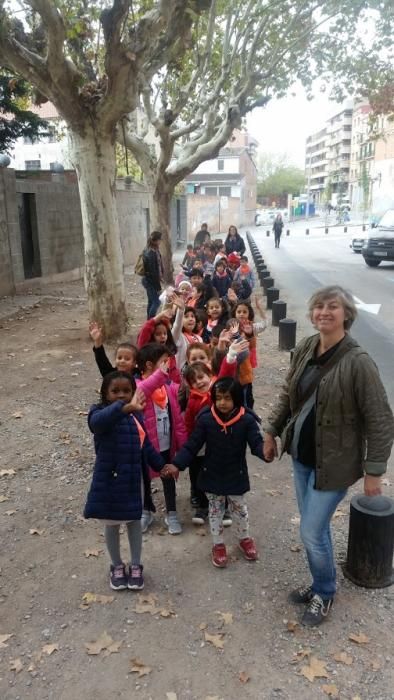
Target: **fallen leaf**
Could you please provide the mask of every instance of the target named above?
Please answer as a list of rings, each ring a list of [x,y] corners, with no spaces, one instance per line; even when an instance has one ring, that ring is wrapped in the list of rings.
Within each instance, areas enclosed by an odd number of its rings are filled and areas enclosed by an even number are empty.
[[[357,644],[366,644],[371,640],[363,633],[361,632],[358,634],[353,633],[349,634],[349,640]]]
[[[295,658],[290,662],[293,664],[297,663],[305,658],[309,657],[311,653],[311,649],[309,648],[304,648],[306,649],[301,649],[298,651],[294,653]]]
[[[85,643],[88,655],[98,655],[102,651],[106,651],[105,655],[118,652],[123,641],[115,642],[112,638],[107,632],[103,632],[97,640],[93,642]]]
[[[0,477],[3,476],[12,476],[16,473],[14,469],[3,469],[1,470],[0,471]]]
[[[91,592],[86,592],[82,597],[83,603],[87,608],[91,603],[95,603],[106,604],[114,602],[114,596],[110,596],[92,593]]]
[[[32,535],[37,535],[41,536],[44,532],[46,530],[42,529],[31,528],[29,531],[29,534]]]
[[[301,547],[299,544],[294,545],[290,546],[290,551],[295,552],[300,552],[302,548]]]
[[[176,615],[175,611],[171,609],[163,608],[162,608],[158,610],[158,611],[161,617],[166,618],[175,617]]]
[[[272,489],[270,490],[266,490],[265,493],[271,496],[274,496],[281,495],[281,492],[277,491],[279,490]]]
[[[390,480],[387,478],[383,478],[381,481],[382,485],[386,486],[390,486],[391,484]]]
[[[346,665],[351,665],[353,662],[353,657],[348,654],[345,652],[338,652],[333,655],[335,660],[340,663],[342,663]]]
[[[21,412],[14,412],[12,415],[12,416],[14,419],[18,419],[22,418],[24,414]]]
[[[243,607],[244,612],[249,613],[251,613],[254,609],[254,604],[250,602],[246,602]]]
[[[207,623],[202,623],[199,625],[199,629],[203,631],[204,630],[207,628]]]
[[[334,513],[334,516],[332,517],[336,518],[345,516],[346,514],[345,512],[338,508]]]
[[[139,678],[140,677],[150,674],[152,670],[152,668],[144,664],[144,662],[137,658],[134,658],[130,660],[130,672],[133,673],[137,673]]]
[[[353,696],[351,700],[362,700],[360,696],[358,694],[357,696]]]
[[[10,663],[10,667],[9,667],[11,671],[15,671],[15,673],[19,673],[23,669],[23,665],[20,658],[16,658],[18,659],[11,660]]]
[[[54,643],[50,644],[47,644],[42,647],[42,653],[46,654],[46,655],[50,656],[56,651],[59,649],[58,644]]]
[[[325,666],[327,665],[322,661],[317,658],[318,657],[311,656],[309,660],[309,666],[303,666],[300,670],[300,674],[307,678],[312,683],[316,678],[329,678]]]
[[[292,620],[287,622],[286,627],[288,631],[294,633],[299,627],[299,623],[296,621]]]
[[[173,692],[167,692],[166,695],[166,700],[177,700],[177,694]]]
[[[5,510],[5,514],[8,516],[11,516],[17,512],[16,510],[8,510],[6,512]]]
[[[1,503],[5,502],[9,500],[9,497],[4,495],[0,495],[0,503]]]
[[[8,644],[5,643],[13,636],[12,632],[11,634],[0,634],[0,649],[2,649],[8,647]]]
[[[327,685],[322,685],[322,689],[325,694],[329,696],[334,698],[338,698],[339,696],[339,692],[337,686],[334,684],[325,684]]]
[[[29,666],[27,670],[28,672],[33,673],[35,672],[36,668],[35,664],[32,661]]]
[[[196,528],[194,531],[195,534],[202,537],[205,537],[207,534],[206,530],[204,528],[198,527],[200,528]]]
[[[214,696],[208,695],[210,696],[206,696],[204,700],[223,700],[223,699],[216,695]]]
[[[85,557],[97,557],[104,551],[101,549],[86,549],[84,553]]]
[[[246,684],[250,679],[250,677],[245,671],[241,671],[238,677],[241,683]]]
[[[377,671],[381,669],[381,662],[377,659],[373,659],[371,662],[371,669],[376,672]]]
[[[233,613],[228,612],[224,612],[216,611],[216,612],[220,617],[222,622],[226,625],[228,625],[233,623]]]
[[[78,411],[78,415],[81,416],[86,416],[88,415],[88,411]]]
[[[146,595],[138,594],[138,601],[133,611],[139,614],[149,613],[153,615],[158,613],[159,609],[156,604],[157,602],[157,597],[153,594]]]
[[[221,633],[217,634],[211,634],[205,630],[204,634],[205,640],[206,641],[214,646],[215,648],[222,649],[224,648],[224,634]]]
[[[291,523],[294,524],[300,524],[300,517],[298,516],[293,516],[291,519]]]

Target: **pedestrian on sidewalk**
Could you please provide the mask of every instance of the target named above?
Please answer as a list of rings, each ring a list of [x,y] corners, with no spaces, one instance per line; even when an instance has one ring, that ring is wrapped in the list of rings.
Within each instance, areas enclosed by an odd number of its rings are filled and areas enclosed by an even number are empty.
[[[232,253],[236,253],[240,256],[244,255],[246,248],[244,241],[238,232],[236,226],[231,225],[228,230],[228,234],[225,240],[225,249],[227,256]]]
[[[163,276],[163,265],[161,255],[159,248],[162,237],[162,233],[158,231],[154,231],[150,234],[147,246],[143,253],[144,273],[142,279],[142,283],[146,291],[148,300],[147,307],[147,319],[153,318],[156,314],[160,305],[159,295],[161,291],[161,283]]]
[[[296,496],[301,517],[300,533],[307,555],[312,583],[290,592],[290,602],[308,605],[301,621],[306,626],[316,626],[326,619],[333,604],[336,591],[336,570],[330,528],[331,520],[338,505],[346,495],[348,487],[363,477],[366,497],[381,494],[381,476],[386,470],[394,436],[394,418],[375,363],[350,335],[349,331],[357,315],[357,310],[352,295],[340,286],[333,285],[316,290],[309,301],[309,313],[311,321],[318,333],[301,341],[295,349],[290,369],[276,405],[268,419],[265,437],[264,452],[266,459],[273,459],[277,454],[275,437],[281,435],[282,452],[288,452],[292,457]]]
[[[227,567],[228,559],[223,536],[223,523],[226,495],[236,527],[240,550],[248,561],[255,561],[259,558],[254,540],[250,537],[248,511],[244,494],[250,490],[248,471],[245,454],[248,444],[253,455],[263,460],[263,438],[258,425],[259,418],[251,410],[243,408],[243,393],[240,384],[231,377],[225,377],[216,381],[211,390],[212,406],[204,408],[200,411],[192,434],[173,460],[173,465],[167,465],[163,476],[176,476],[179,469],[183,470],[189,466],[205,444],[205,455],[204,462],[197,481],[198,488],[207,494],[209,507],[209,521],[213,542],[211,558],[213,565],[220,568]]]
[[[144,588],[143,569],[141,562],[142,536],[141,526],[142,504],[142,478],[143,460],[160,473],[166,462],[153,447],[146,435],[141,416],[145,401],[142,391],[137,390],[134,378],[129,374],[115,370],[104,377],[101,388],[101,402],[91,407],[88,418],[89,427],[94,436],[96,457],[93,475],[84,511],[84,518],[95,518],[103,521],[105,541],[111,561],[110,572],[110,587],[117,591],[126,589],[139,590]],[[131,561],[129,568],[123,563],[120,552],[120,524],[125,524],[130,547]]]
[[[278,213],[275,219],[273,224],[273,228],[275,240],[275,247],[278,248],[280,247],[280,241],[284,224],[283,223],[282,217],[280,213]]]

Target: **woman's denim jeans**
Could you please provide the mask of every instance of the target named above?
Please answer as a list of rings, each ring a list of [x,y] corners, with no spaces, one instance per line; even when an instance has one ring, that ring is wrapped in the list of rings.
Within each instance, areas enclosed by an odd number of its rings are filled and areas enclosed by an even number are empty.
[[[142,279],[142,284],[146,291],[148,299],[147,308],[147,319],[153,318],[156,314],[160,304],[159,294],[152,283],[144,276]]]
[[[330,527],[330,521],[340,501],[345,497],[347,489],[332,491],[315,490],[315,471],[293,458],[294,479],[298,506],[301,518],[300,527],[300,535],[305,548],[312,577],[312,590],[323,599],[333,598],[336,591],[336,571]]]

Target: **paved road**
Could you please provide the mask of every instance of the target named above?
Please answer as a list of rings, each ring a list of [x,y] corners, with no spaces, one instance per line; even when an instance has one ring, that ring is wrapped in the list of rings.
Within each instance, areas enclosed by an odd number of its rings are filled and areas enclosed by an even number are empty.
[[[342,229],[330,229],[329,234],[325,234],[323,228],[311,228],[309,237],[305,234],[306,222],[300,222],[295,226],[290,226],[291,232],[290,237],[282,236],[281,249],[275,249],[272,233],[268,239],[264,229],[257,227],[251,229],[256,241],[275,280],[275,285],[279,287],[288,302],[288,315],[297,319],[299,330],[297,337],[307,334],[313,329],[305,318],[306,308],[306,301],[313,291],[320,286],[337,283],[349,289],[360,300],[366,304],[381,304],[378,315],[360,309],[359,317],[352,329],[353,335],[375,360],[379,368],[392,406],[394,405],[394,264],[384,263],[377,268],[367,268],[361,255],[353,253],[349,246],[354,229],[345,234]]]

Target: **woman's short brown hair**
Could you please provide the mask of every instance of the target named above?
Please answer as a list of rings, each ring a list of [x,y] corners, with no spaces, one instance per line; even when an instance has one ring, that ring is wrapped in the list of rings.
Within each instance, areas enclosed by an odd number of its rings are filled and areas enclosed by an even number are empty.
[[[328,300],[337,299],[340,301],[344,309],[345,315],[344,327],[346,331],[351,327],[357,316],[357,310],[354,299],[351,293],[339,285],[331,285],[318,289],[310,298],[308,304],[309,318],[312,320],[313,309],[318,305]]]

